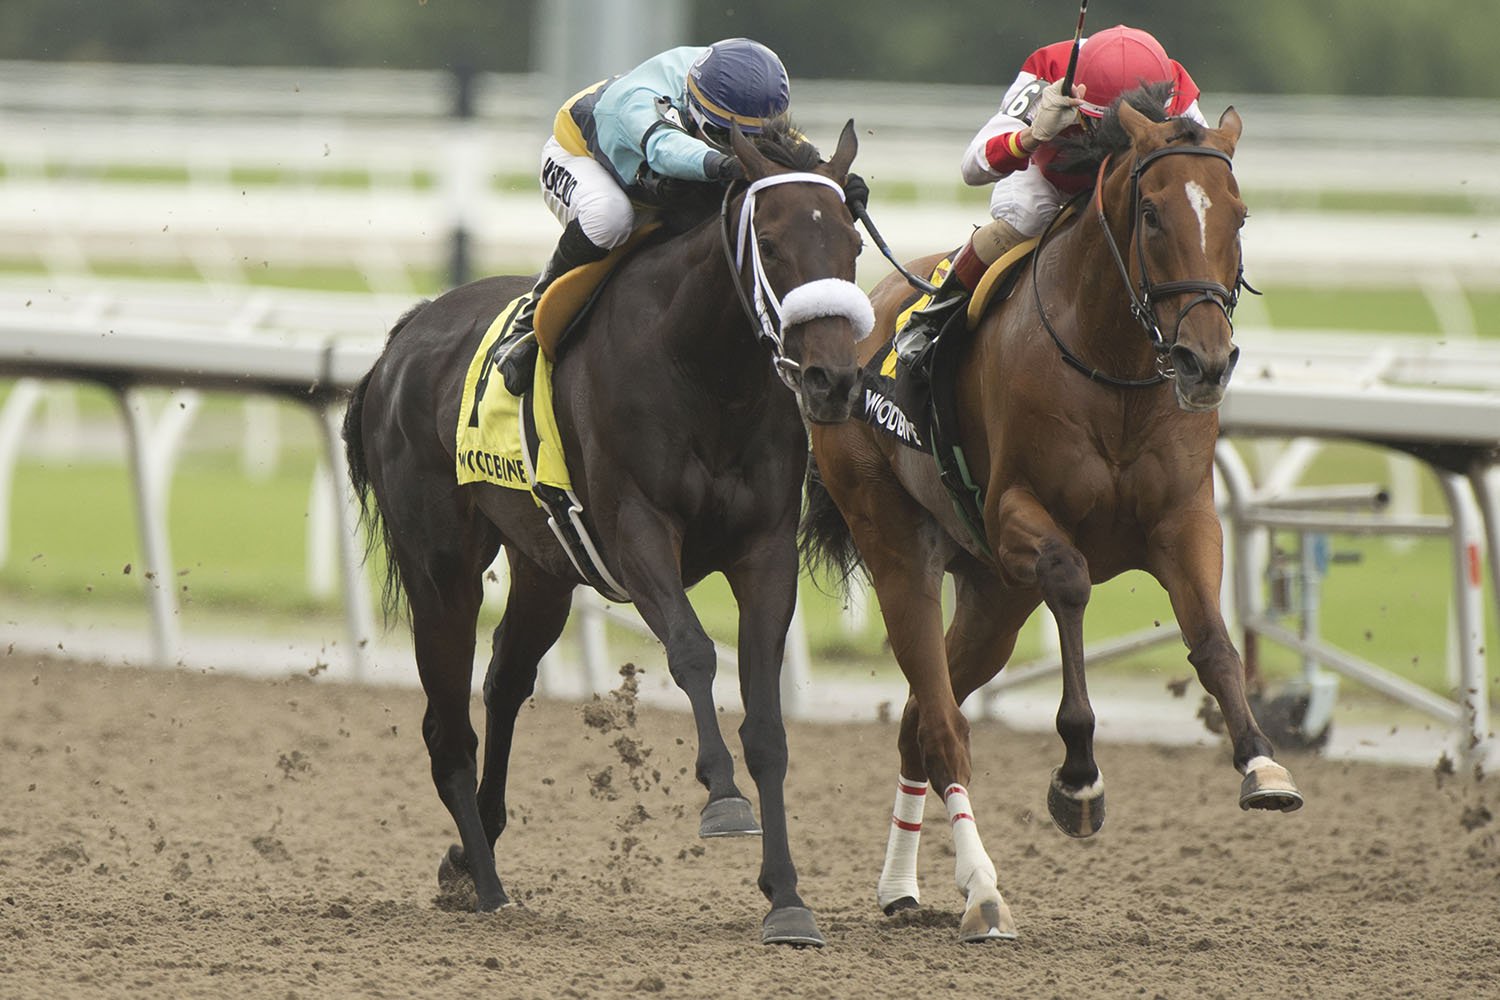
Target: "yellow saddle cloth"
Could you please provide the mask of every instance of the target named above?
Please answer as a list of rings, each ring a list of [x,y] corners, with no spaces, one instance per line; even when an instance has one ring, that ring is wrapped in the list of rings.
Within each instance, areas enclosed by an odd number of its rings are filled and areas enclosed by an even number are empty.
[[[514,489],[531,491],[533,480],[522,432],[522,399],[507,392],[492,350],[516,313],[524,295],[508,303],[486,331],[471,361],[465,379],[458,423],[456,461],[458,484],[485,482]],[[544,353],[538,352],[531,401],[533,419],[539,441],[535,467],[535,481],[565,489],[571,488],[556,423],[552,400],[552,363]]]
[[[483,336],[466,375],[457,431],[457,470],[459,483],[483,482],[528,491],[533,485],[525,451],[521,414],[522,400],[507,392],[491,355],[526,295],[507,303]],[[551,375],[558,348],[570,324],[621,261],[625,260],[659,224],[652,222],[636,230],[626,242],[601,260],[580,266],[558,278],[545,292],[535,312],[534,327],[539,347],[532,392],[532,417],[539,442],[534,475],[540,484],[572,489],[558,434],[553,406]]]

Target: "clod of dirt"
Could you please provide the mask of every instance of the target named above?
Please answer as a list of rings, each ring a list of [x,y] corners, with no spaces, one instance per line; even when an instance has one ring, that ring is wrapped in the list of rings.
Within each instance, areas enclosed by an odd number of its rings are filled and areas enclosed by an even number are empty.
[[[623,735],[617,739],[613,745],[622,762],[633,770],[644,766],[645,759],[651,752],[649,748],[644,748],[639,741],[631,737]]]
[[[618,823],[621,830],[627,830],[638,826],[652,818],[649,813],[641,804],[637,803],[626,817]]]
[[[54,874],[69,874],[76,868],[81,869],[89,865],[89,858],[82,845],[76,844],[61,844],[53,848],[38,859],[38,865]]]
[[[596,798],[600,798],[613,801],[618,798],[618,793],[613,787],[613,771],[612,767],[606,767],[602,772],[587,774],[590,785],[590,795]]]
[[[593,701],[583,707],[583,718],[586,725],[603,733],[632,728],[636,722],[636,708],[638,701],[638,682],[635,677],[639,672],[633,664],[627,663],[621,667],[619,672],[624,679],[619,688],[609,693],[606,700],[595,694]]]
[[[1491,811],[1482,804],[1465,808],[1460,819],[1460,823],[1466,831],[1471,832],[1490,823],[1493,818]]]
[[[280,754],[276,767],[282,771],[285,780],[296,780],[296,774],[309,772],[311,768],[310,759],[299,750],[294,750],[289,754]]]
[[[260,835],[251,839],[250,843],[257,853],[269,861],[276,862],[287,862],[291,860],[290,855],[283,843],[277,838],[265,835]]]
[[[1437,786],[1441,787],[1445,779],[1454,775],[1456,771],[1454,761],[1445,750],[1440,756],[1434,768],[1434,773]]]

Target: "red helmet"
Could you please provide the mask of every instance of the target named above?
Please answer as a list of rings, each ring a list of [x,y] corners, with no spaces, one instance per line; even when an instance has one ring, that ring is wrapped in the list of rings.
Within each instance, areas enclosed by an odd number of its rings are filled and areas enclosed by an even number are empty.
[[[1139,29],[1119,25],[1096,33],[1086,39],[1080,50],[1074,83],[1086,86],[1086,96],[1079,108],[1080,113],[1095,118],[1101,118],[1106,110],[1121,94],[1145,84],[1175,81],[1175,75],[1171,61],[1162,46],[1150,33]]]

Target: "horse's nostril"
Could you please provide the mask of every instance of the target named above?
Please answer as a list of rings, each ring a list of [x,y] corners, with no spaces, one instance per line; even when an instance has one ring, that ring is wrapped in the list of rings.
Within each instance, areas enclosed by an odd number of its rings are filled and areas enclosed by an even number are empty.
[[[1174,346],[1170,352],[1170,360],[1179,378],[1189,381],[1196,381],[1202,378],[1203,368],[1201,361],[1195,352],[1181,346]]]
[[[1229,355],[1228,361],[1221,375],[1220,380],[1221,384],[1227,385],[1237,364],[1240,354],[1240,349],[1236,346],[1231,351]]]
[[[830,378],[826,370],[821,367],[805,367],[802,372],[801,378],[803,387],[806,392],[822,395],[827,393],[830,387]]]

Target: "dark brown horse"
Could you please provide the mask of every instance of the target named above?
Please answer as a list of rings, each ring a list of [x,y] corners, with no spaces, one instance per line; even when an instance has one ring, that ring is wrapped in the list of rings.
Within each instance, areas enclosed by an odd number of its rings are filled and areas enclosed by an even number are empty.
[[[986,313],[964,346],[956,383],[959,439],[974,483],[982,489],[982,524],[966,529],[930,458],[858,422],[812,429],[821,485],[814,481],[802,541],[811,554],[849,571],[861,557],[873,580],[896,659],[911,687],[899,734],[900,771],[896,813],[877,900],[889,912],[917,905],[915,858],[923,798],[928,783],[945,799],[955,837],[957,881],[968,902],[959,933],[964,941],[1014,937],[1014,925],[978,835],[967,791],[972,773],[967,722],[958,706],[1004,667],[1025,619],[1043,602],[1057,618],[1061,646],[1062,697],[1056,725],[1066,750],[1047,795],[1051,815],[1065,834],[1089,837],[1103,820],[1103,784],[1092,751],[1094,720],[1085,685],[1082,620],[1092,586],[1133,568],[1147,570],[1166,588],[1199,680],[1222,709],[1243,781],[1240,802],[1246,808],[1295,810],[1302,800],[1246,705],[1242,664],[1221,617],[1222,532],[1213,501],[1212,466],[1221,401],[1237,356],[1229,315],[1240,281],[1239,232],[1246,214],[1230,166],[1242,121],[1230,108],[1214,129],[1121,105],[1089,143],[1098,179],[1094,198],[1047,234],[1013,297]],[[896,274],[874,289],[877,329],[888,335],[911,290]],[[941,590],[945,570],[956,578],[956,603],[945,643]],[[913,263],[919,274],[937,258]]]
[[[694,228],[642,250],[622,264],[566,345],[553,371],[557,418],[573,485],[608,571],[665,646],[670,675],[688,694],[698,734],[697,777],[709,790],[700,835],[764,834],[759,886],[772,905],[761,935],[767,943],[822,944],[815,920],[800,898],[789,849],[783,789],[788,757],[778,689],[786,631],[793,614],[798,567],[795,533],[808,454],[805,424],[847,419],[857,385],[856,343],[872,324],[868,300],[852,283],[860,244],[841,191],[857,145],[851,121],[829,163],[790,129],[733,144],[750,181]],[[562,633],[579,576],[529,493],[485,484],[456,485],[454,434],[465,372],[482,336],[505,303],[532,286],[533,277],[484,279],[449,292],[409,313],[393,330],[385,350],[353,395],[344,430],[352,481],[389,552],[388,600],[400,584],[409,606],[418,670],[428,701],[423,728],[437,791],[461,836],[440,866],[440,880],[472,879],[481,911],[510,902],[495,869],[494,844],[507,823],[505,788],[517,711],[533,691],[539,660]],[[713,571],[724,573],[739,603],[739,681],[746,714],[740,732],[748,770],[759,791],[761,825],[737,785],[711,693],[716,653],[684,590]],[[509,594],[482,690],[487,719],[482,782],[469,710],[482,574],[503,545],[511,568]]]

